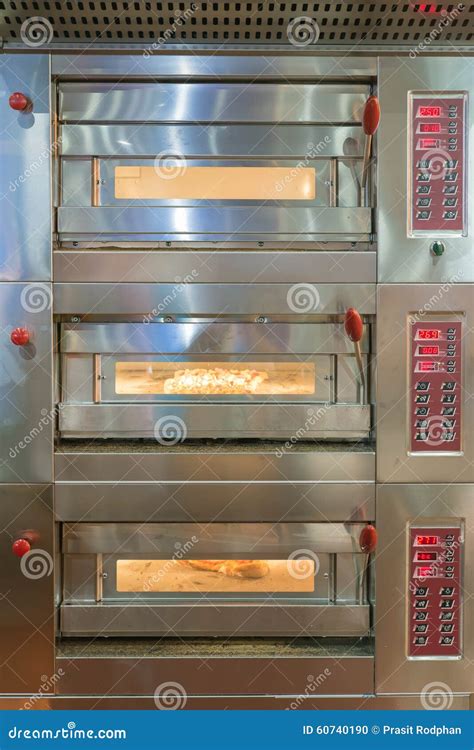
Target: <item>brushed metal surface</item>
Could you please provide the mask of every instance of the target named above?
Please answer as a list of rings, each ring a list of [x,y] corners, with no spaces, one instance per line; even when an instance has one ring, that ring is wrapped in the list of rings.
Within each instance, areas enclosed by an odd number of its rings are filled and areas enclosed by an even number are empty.
[[[376,565],[376,693],[392,693],[405,689],[408,684],[413,692],[423,692],[430,683],[441,680],[447,686],[447,691],[458,692],[474,692],[474,674],[472,668],[474,653],[474,642],[472,636],[474,625],[474,484],[421,484],[385,485],[377,487],[377,525],[379,537]],[[417,524],[430,521],[428,519],[465,520],[464,564],[462,573],[463,583],[463,622],[464,636],[463,657],[457,660],[434,658],[430,660],[411,660],[407,658],[405,638],[408,600],[406,595],[408,583],[407,578],[407,525],[415,520]]]
[[[155,317],[163,313],[162,306],[166,315],[209,315],[215,317],[222,315],[302,315],[288,304],[295,292],[293,285],[285,283],[247,284],[222,283],[218,284],[185,283],[183,289],[177,284],[110,284],[98,283],[78,284],[54,283],[54,313],[62,315],[142,315]],[[316,285],[317,295],[306,314],[343,314],[348,306],[355,307],[361,314],[374,314],[376,306],[375,284],[332,284]]]
[[[195,206],[175,207],[164,205],[149,207],[78,207],[64,206],[57,209],[58,231],[62,241],[89,239],[93,241],[100,240],[129,241],[133,239],[139,240],[220,241],[260,241],[273,238],[277,240],[316,241],[331,235],[333,239],[368,240],[371,232],[371,208],[312,208],[293,207],[290,211],[284,207],[261,205],[227,207],[221,204],[217,206],[199,207]]]
[[[240,122],[321,123],[333,122],[341,124],[361,122],[364,104],[369,94],[369,86],[357,83],[351,85],[339,84],[264,83],[254,82],[250,87],[247,83],[221,82],[200,83],[194,82],[178,83],[156,82],[152,83],[129,81],[96,83],[88,82],[61,82],[58,87],[58,116],[63,123],[80,122],[84,124],[91,122],[188,122],[213,123],[219,122],[234,123]]]
[[[350,250],[330,251],[264,250],[253,249],[248,251],[218,249],[194,248],[187,250],[161,250],[111,249],[56,250],[53,255],[54,277],[56,282],[164,282],[176,283],[176,279],[193,279],[197,272],[196,281],[203,283],[215,283],[229,280],[235,283],[279,283],[283,278],[286,283],[298,283],[303,279],[307,282],[320,284],[333,282],[336,267],[338,283],[374,283],[376,279],[376,253],[372,251],[354,252]]]
[[[11,283],[0,283],[0,482],[43,482],[52,482],[53,434],[56,413],[53,408],[52,355],[51,283],[33,282],[29,284]],[[25,346],[15,346],[10,339],[12,329],[23,326],[29,330],[31,342]]]
[[[378,285],[377,350],[379,354],[377,361],[377,477],[381,482],[474,482],[474,447],[472,437],[474,422],[474,380],[473,369],[469,364],[474,359],[474,340],[472,334],[474,319],[474,298],[472,286],[467,284],[404,284]],[[408,431],[408,399],[411,394],[409,382],[409,347],[407,326],[409,315],[427,322],[446,312],[458,314],[463,321],[464,335],[462,342],[464,359],[463,386],[457,397],[463,402],[462,439],[463,455],[423,454],[409,454]]]
[[[382,117],[378,135],[378,225],[379,259],[378,273],[379,281],[385,283],[428,283],[452,281],[456,283],[474,282],[474,213],[471,209],[474,192],[474,171],[471,167],[474,148],[474,106],[469,106],[467,127],[468,209],[468,237],[442,238],[447,250],[438,258],[430,253],[430,246],[435,238],[407,238],[407,154],[408,92],[412,90],[419,91],[457,91],[466,90],[473,99],[474,93],[474,59],[456,56],[440,59],[420,56],[416,59],[383,58],[379,60],[379,93]]]
[[[0,59],[0,117],[2,124],[2,164],[0,172],[0,226],[0,281],[51,280],[51,170],[50,165],[52,152],[51,143],[50,60],[47,54],[1,54]],[[10,94],[18,91],[24,93],[32,103],[32,111],[20,112],[11,109],[8,102]]]
[[[112,519],[116,522],[189,522],[190,518],[198,522],[219,521],[249,523],[284,521],[289,522],[325,522],[329,519],[334,522],[367,522],[375,519],[375,487],[373,482],[353,481],[331,482],[327,481],[311,482],[287,481],[285,477],[278,481],[259,481],[258,475],[247,481],[231,482],[189,480],[160,482],[128,482],[126,472],[117,474],[114,482],[97,481],[55,482],[55,511],[57,520],[63,522],[107,522]]]
[[[0,589],[1,611],[0,664],[0,693],[25,693],[54,692],[54,684],[48,679],[54,674],[55,634],[54,583],[53,514],[53,491],[51,486],[30,484],[0,484]],[[31,552],[20,560],[11,551],[12,542],[26,535],[34,541]]]

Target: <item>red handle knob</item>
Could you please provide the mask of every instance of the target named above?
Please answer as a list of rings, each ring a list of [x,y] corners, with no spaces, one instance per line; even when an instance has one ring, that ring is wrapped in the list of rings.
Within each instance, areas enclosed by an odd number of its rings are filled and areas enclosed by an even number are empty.
[[[28,109],[30,104],[30,101],[26,95],[20,92],[15,92],[10,95],[9,100],[9,104],[12,109],[18,111],[24,111]]]
[[[369,524],[362,529],[359,539],[359,543],[361,551],[367,554],[372,553],[375,549],[377,545],[377,530],[373,525]]]
[[[31,548],[31,543],[27,539],[21,538],[13,542],[12,548],[13,554],[20,558],[29,552]]]
[[[17,346],[23,346],[27,345],[30,341],[30,334],[27,328],[18,327],[11,332],[10,337],[12,343]]]
[[[370,96],[365,104],[363,116],[363,125],[364,133],[367,135],[373,136],[377,130],[380,120],[381,112],[378,98],[375,96]]]
[[[363,335],[363,322],[361,316],[355,308],[350,308],[346,311],[344,324],[346,333],[352,342],[359,342]]]

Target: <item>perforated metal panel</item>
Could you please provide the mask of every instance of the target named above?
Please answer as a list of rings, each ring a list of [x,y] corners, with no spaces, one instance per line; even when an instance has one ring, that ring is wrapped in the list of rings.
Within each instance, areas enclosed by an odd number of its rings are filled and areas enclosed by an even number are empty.
[[[103,1],[95,0],[74,2],[4,1],[0,3],[0,33],[5,44],[44,48],[53,45],[124,44],[144,45],[153,49],[172,44],[278,45],[293,46],[297,48],[347,46],[411,46],[423,43],[432,48],[474,45],[474,3],[330,2],[193,2]]]

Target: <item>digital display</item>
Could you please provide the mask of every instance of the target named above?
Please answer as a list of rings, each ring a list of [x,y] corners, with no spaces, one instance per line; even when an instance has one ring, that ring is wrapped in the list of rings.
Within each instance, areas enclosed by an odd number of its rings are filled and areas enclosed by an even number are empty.
[[[435,329],[419,329],[418,332],[418,336],[416,336],[420,339],[439,339],[440,331]]]
[[[439,355],[439,346],[437,345],[427,345],[423,346],[418,347],[418,354],[421,355]]]
[[[417,148],[422,150],[436,148],[438,147],[439,143],[438,139],[432,138],[423,138],[418,141],[418,144]]]
[[[422,133],[440,133],[441,131],[441,124],[439,123],[421,123],[419,126],[419,132]]]
[[[439,537],[430,535],[417,535],[416,537],[415,544],[418,546],[435,546],[439,544]]]
[[[418,566],[415,571],[415,578],[427,578],[431,577],[432,578],[437,577],[437,573],[432,566]]]
[[[439,369],[439,363],[434,361],[422,361],[417,364],[417,372],[437,372]]]
[[[416,555],[416,560],[419,561],[436,561],[438,556],[436,552],[423,552],[419,551]]]
[[[417,116],[421,118],[424,117],[441,117],[441,106],[419,106]]]

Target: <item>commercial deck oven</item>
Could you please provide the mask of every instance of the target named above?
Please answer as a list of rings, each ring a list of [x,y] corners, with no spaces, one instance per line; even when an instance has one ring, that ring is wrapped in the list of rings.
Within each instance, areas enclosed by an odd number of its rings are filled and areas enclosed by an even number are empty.
[[[467,708],[472,694],[474,530],[473,377],[474,339],[472,169],[473,108],[472,9],[411,4],[385,13],[367,3],[311,7],[302,17],[281,2],[267,15],[251,1],[242,18],[209,3],[187,9],[174,2],[142,19],[123,2],[114,21],[92,8],[81,20],[38,3],[43,15],[30,19],[26,11],[1,12],[7,45],[0,56],[0,104],[4,121],[0,251],[2,355],[0,363],[2,453],[0,465],[0,677],[1,705],[151,707],[171,683],[178,685],[188,707],[284,708],[298,697],[298,707],[429,707],[441,695],[443,707]]]

